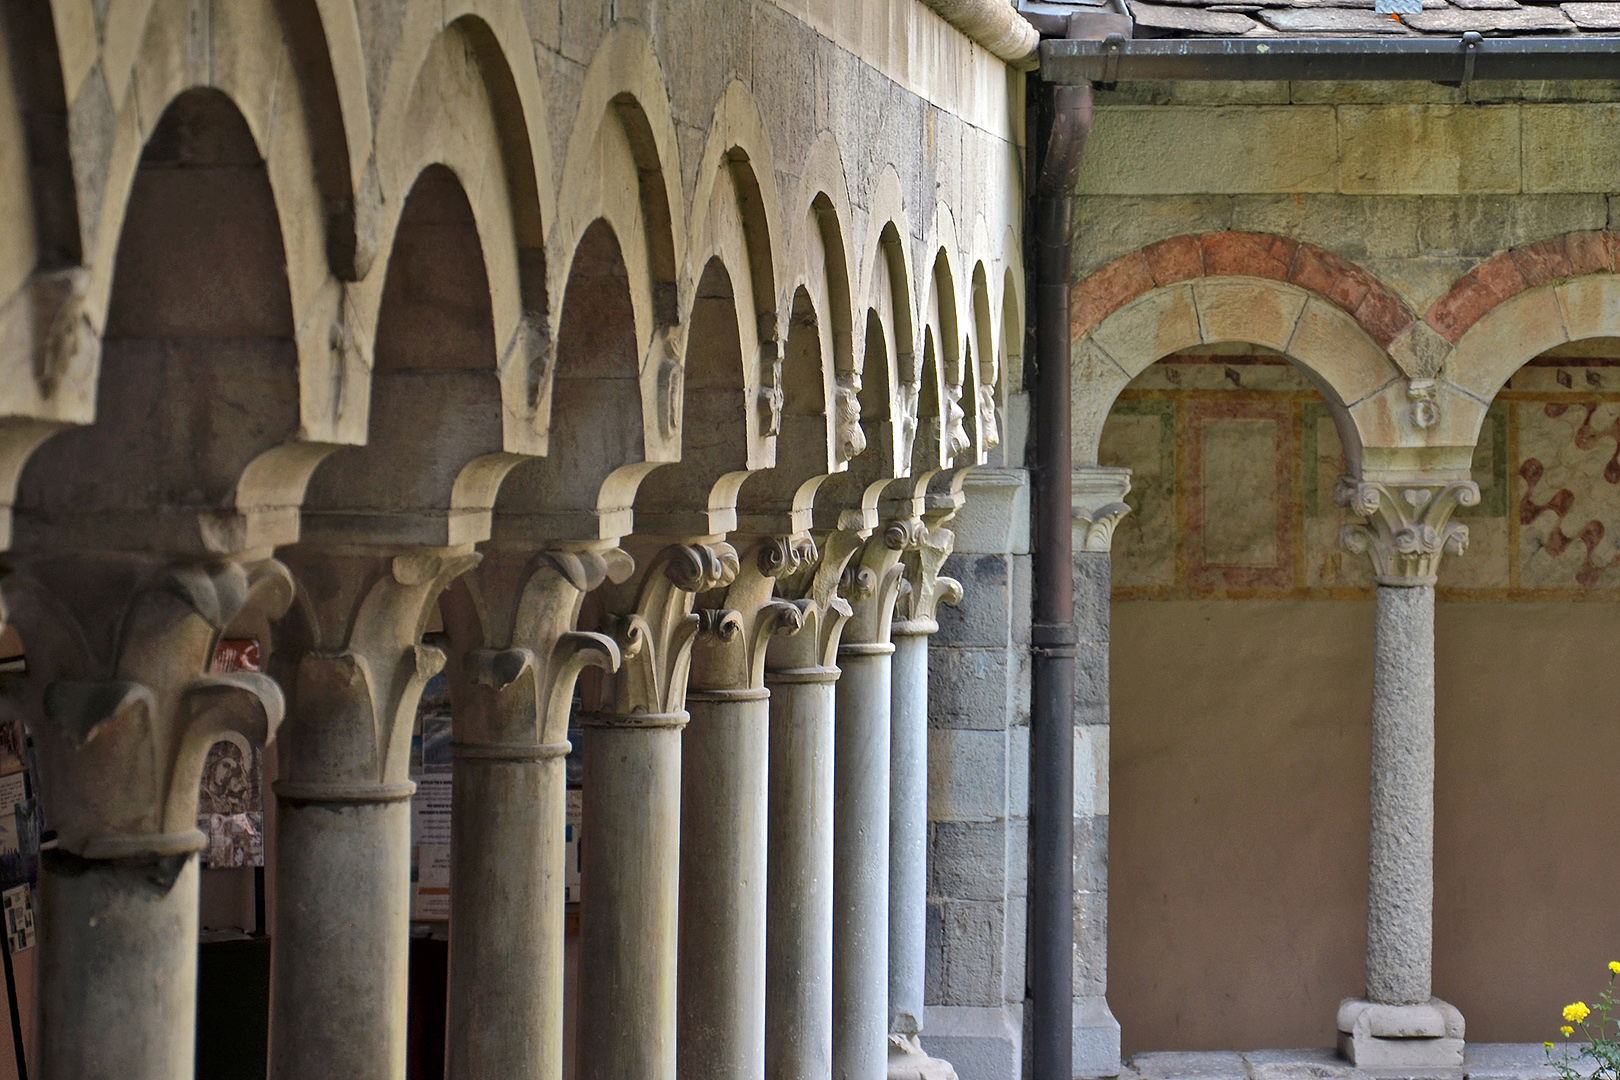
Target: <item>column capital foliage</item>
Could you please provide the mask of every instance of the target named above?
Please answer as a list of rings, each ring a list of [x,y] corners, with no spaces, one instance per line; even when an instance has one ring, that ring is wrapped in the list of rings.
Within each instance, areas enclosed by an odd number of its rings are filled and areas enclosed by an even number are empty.
[[[380,785],[400,785],[407,781],[411,735],[420,696],[429,679],[444,668],[446,653],[423,638],[432,611],[449,583],[478,564],[480,557],[468,544],[451,547],[349,548],[293,547],[283,553],[299,588],[289,615],[278,624],[272,665],[292,692],[292,717],[282,758],[282,780],[275,788],[283,798],[319,800],[347,798]]]
[[[698,634],[706,628],[718,632],[717,617],[695,611],[696,595],[732,584],[742,568],[741,557],[731,543],[715,543],[673,543],[659,549],[629,579],[600,588],[604,612],[599,629],[617,645],[621,660],[617,671],[600,681],[594,701],[586,704],[596,724],[634,722],[637,716],[662,717],[681,714],[690,670],[692,648]]]
[[[623,659],[617,642],[607,634],[576,629],[585,596],[608,581],[623,582],[634,572],[634,559],[615,546],[604,549],[521,551],[495,549],[468,578],[467,590],[451,590],[441,605],[452,650],[449,673],[457,709],[455,738],[458,746],[525,748],[548,747],[564,752],[575,682],[587,666],[615,673]]]
[[[27,673],[0,676],[0,698],[7,712],[26,721],[35,736],[41,766],[42,802],[63,849],[89,859],[181,854],[202,849],[204,838],[195,828],[200,780],[209,747],[231,730],[262,746],[273,738],[285,710],[281,689],[261,673],[209,674],[213,651],[226,627],[241,615],[274,617],[285,611],[294,594],[286,568],[274,559],[214,562],[175,561],[156,555],[78,554],[61,556],[11,557],[0,563],[0,581],[9,620],[22,635],[27,654]]]
[[[849,560],[861,550],[865,541],[860,531],[830,530],[818,534],[812,546],[797,565],[775,576],[775,590],[778,597],[793,604],[800,611],[803,627],[797,633],[769,638],[766,651],[766,664],[772,670],[831,668],[836,665],[836,650],[852,610],[850,603],[838,594]]]
[[[779,580],[791,580],[820,559],[817,547],[812,537],[803,534],[754,537],[738,541],[745,546],[738,573],[731,582],[698,599],[699,606],[700,630],[693,656],[692,687],[706,689],[757,689],[762,686],[769,643],[775,637],[789,637],[800,633],[809,622],[810,601],[773,597]]]
[[[1442,554],[1461,555],[1465,550],[1469,539],[1467,526],[1449,520],[1457,508],[1477,505],[1481,499],[1477,484],[1470,481],[1382,482],[1342,476],[1335,489],[1336,502],[1366,520],[1341,527],[1340,546],[1352,554],[1366,553],[1372,561],[1375,579],[1379,585],[1410,587],[1435,585]]]
[[[918,517],[888,520],[862,543],[859,554],[844,568],[838,594],[850,604],[852,615],[844,632],[845,644],[888,644],[891,640],[894,608],[904,582],[905,568],[901,563],[902,555],[919,547],[929,527]]]
[[[1098,552],[1111,552],[1112,537],[1119,522],[1130,510],[1124,499],[1131,489],[1131,470],[1124,468],[1089,466],[1074,469],[1071,479],[1072,510],[1074,522],[1075,551]]]
[[[960,581],[938,573],[954,548],[954,532],[942,527],[924,525],[916,544],[906,549],[902,555],[903,581],[896,604],[896,621],[892,627],[891,633],[930,635],[938,631],[937,612],[940,603],[958,604],[964,595]]]

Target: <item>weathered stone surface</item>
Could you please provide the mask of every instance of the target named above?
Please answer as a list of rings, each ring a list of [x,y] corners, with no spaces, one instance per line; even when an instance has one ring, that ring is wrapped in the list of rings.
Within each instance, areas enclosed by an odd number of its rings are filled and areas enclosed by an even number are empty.
[[[1269,10],[1262,13],[1261,18],[1274,29],[1294,34],[1328,33],[1399,34],[1404,32],[1400,23],[1373,12],[1334,7],[1330,8],[1291,9]]]
[[[1480,9],[1468,11],[1459,10],[1425,11],[1419,14],[1403,16],[1403,21],[1414,28],[1425,31],[1443,33],[1461,33],[1471,31],[1483,33],[1540,31],[1563,32],[1574,30],[1574,24],[1560,12],[1544,7],[1522,7],[1514,10]]]
[[[1583,30],[1611,30],[1620,29],[1620,6],[1610,2],[1575,2],[1560,4],[1563,14]],[[1462,6],[1474,6],[1457,0],[1452,0]]]

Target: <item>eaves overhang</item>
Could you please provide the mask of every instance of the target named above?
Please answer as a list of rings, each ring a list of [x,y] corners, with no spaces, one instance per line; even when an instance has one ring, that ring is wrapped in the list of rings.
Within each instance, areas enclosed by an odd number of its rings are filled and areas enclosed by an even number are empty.
[[[1048,39],[1041,42],[1039,78],[1056,84],[1099,84],[1151,80],[1238,81],[1415,81],[1457,84],[1481,80],[1620,80],[1620,37],[1578,36],[1554,38],[1492,38],[1470,33],[1457,38],[1288,37],[1268,36],[1263,38],[1131,39],[1116,34],[1102,40]]]

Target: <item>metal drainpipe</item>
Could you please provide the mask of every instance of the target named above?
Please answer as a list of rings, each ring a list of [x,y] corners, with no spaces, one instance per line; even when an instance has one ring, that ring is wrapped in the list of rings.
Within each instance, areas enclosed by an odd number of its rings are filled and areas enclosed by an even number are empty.
[[[1033,208],[1036,450],[1034,465],[1035,533],[1032,641],[1033,675],[1030,744],[1030,902],[1027,967],[1031,1016],[1032,1080],[1071,1080],[1073,1024],[1073,694],[1076,635],[1073,620],[1069,306],[1072,202],[1081,155],[1091,124],[1091,85],[1063,86],[1036,85],[1030,146],[1042,148]]]

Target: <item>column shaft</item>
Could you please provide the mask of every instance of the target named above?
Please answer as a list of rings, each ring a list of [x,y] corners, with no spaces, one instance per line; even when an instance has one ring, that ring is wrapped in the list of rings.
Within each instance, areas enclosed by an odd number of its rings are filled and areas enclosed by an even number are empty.
[[[924,634],[901,633],[897,628],[893,636],[889,840],[889,1031],[912,1036],[922,1032],[926,967],[927,868],[928,637]]]
[[[199,875],[196,853],[94,861],[63,852],[45,852],[41,864],[40,981],[36,1075],[46,1080],[192,1080],[194,1064]]]
[[[771,1080],[823,1080],[832,1074],[834,719],[836,668],[808,668],[766,673],[771,695],[769,703],[769,811],[768,815],[766,1075]]]
[[[274,1080],[304,1080],[318,1076],[341,1076],[348,1080],[402,1080],[405,1071],[409,932],[410,794],[415,785],[406,782],[317,795],[316,785],[277,785],[276,923],[272,940],[272,990],[269,1076]]]
[[[1368,999],[1379,1004],[1425,1004],[1430,999],[1433,889],[1434,689],[1434,586],[1399,587],[1380,585],[1377,589],[1372,722],[1367,980]]]
[[[691,718],[682,735],[679,985],[679,1075],[719,1080],[761,1080],[765,1070],[766,873],[769,692],[763,689],[688,690],[687,705]]]
[[[676,1030],[677,922],[680,827],[681,739],[686,712],[587,717],[583,740],[582,929],[579,1074],[582,1080],[674,1080],[676,1073]]]
[[[564,760],[568,743],[522,747],[457,746],[453,787],[451,931],[448,1018],[448,1075],[454,1080],[507,1077],[517,1080],[560,1080],[562,1068],[566,787]]]
[[[890,713],[892,643],[842,644],[837,651],[842,672],[836,691],[834,859],[833,1074],[836,1080],[885,1080],[887,1073],[888,992],[889,818]]]

